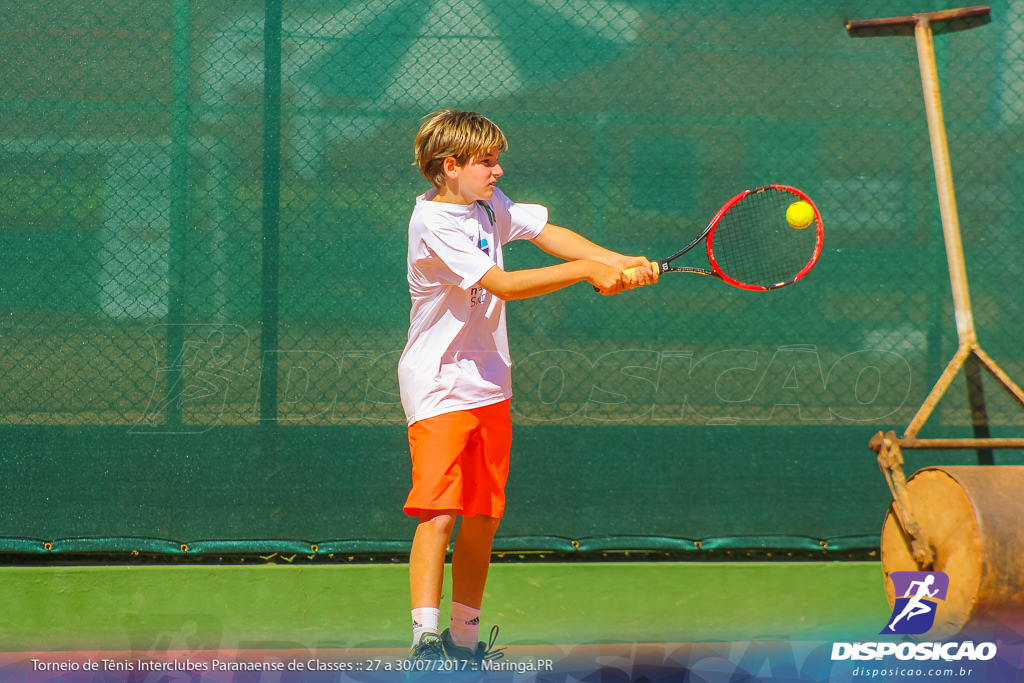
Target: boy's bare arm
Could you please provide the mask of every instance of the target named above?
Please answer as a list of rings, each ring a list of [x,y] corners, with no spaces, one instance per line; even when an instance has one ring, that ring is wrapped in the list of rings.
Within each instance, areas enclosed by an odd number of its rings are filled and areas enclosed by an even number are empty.
[[[621,269],[596,261],[585,259],[581,259],[540,268],[511,271],[505,271],[496,266],[490,269],[479,282],[482,287],[502,300],[508,301],[528,298],[550,293],[582,281],[588,281],[604,295],[609,295],[621,292],[624,286]]]
[[[532,240],[534,244],[547,253],[558,258],[569,261],[584,259],[596,261],[622,270],[635,266],[641,266],[650,271],[650,262],[642,256],[628,256],[612,251],[594,243],[570,229],[551,224],[547,224],[538,236]]]
[[[567,262],[542,268],[513,271],[506,271],[494,266],[479,282],[485,289],[506,301],[528,298],[549,293],[585,280],[589,282],[604,295],[614,294],[626,289],[647,285],[657,280],[657,276],[650,273],[650,263],[645,257],[623,255],[600,246],[571,230],[548,223],[532,242],[547,253]],[[635,278],[624,277],[624,270],[635,266],[641,266],[645,269]]]

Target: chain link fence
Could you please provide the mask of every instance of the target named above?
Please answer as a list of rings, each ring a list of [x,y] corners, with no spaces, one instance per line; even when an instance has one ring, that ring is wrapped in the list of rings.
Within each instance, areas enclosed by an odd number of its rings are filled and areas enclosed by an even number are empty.
[[[695,428],[673,453],[695,469],[705,449],[752,456],[783,427],[789,446],[828,468],[816,429],[854,429],[847,448],[861,458],[871,432],[905,426],[955,350],[957,341],[913,38],[850,39],[844,21],[950,8],[889,0],[676,3],[657,0],[380,0],[265,3],[125,0],[121,2],[4,3],[0,31],[0,314],[0,421],[9,436],[19,427],[110,427],[118,434],[206,434],[225,428],[329,429],[335,444],[404,437],[395,371],[408,320],[404,231],[413,200],[426,186],[411,165],[413,137],[423,115],[440,108],[478,109],[500,124],[510,141],[502,187],[512,198],[548,205],[551,219],[615,250],[664,258],[697,233],[721,204],[742,189],[773,182],[798,186],[816,200],[825,222],[825,250],[815,271],[794,287],[763,294],[739,291],[706,277],[686,276],[605,300],[583,285],[508,307],[519,427],[560,430],[563,441],[525,438],[540,459],[556,441],[618,458],[608,444],[636,438],[633,459],[669,436],[652,428]],[[1023,376],[1024,301],[1017,290],[1024,126],[1024,1],[994,2],[991,24],[935,38],[976,325],[982,344],[1012,378]],[[987,410],[994,429],[1021,427],[1019,407],[992,389]],[[933,419],[941,428],[970,426],[965,392],[953,392]],[[512,244],[505,259],[515,269],[550,263],[531,245]],[[7,463],[9,487],[31,466]],[[726,438],[693,436],[721,426],[733,429]],[[855,533],[873,534],[871,511]],[[281,533],[316,537],[298,526]],[[198,435],[191,450],[209,449]]]

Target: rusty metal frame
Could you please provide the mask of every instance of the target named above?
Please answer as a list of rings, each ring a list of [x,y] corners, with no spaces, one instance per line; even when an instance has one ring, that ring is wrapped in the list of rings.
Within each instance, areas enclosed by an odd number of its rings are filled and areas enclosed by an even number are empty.
[[[921,569],[931,568],[935,560],[934,550],[915,520],[906,487],[902,449],[976,449],[981,453],[991,449],[1024,448],[1024,438],[987,438],[987,424],[979,368],[985,370],[1024,408],[1024,392],[981,348],[977,340],[968,285],[933,45],[933,24],[942,23],[947,30],[963,30],[987,23],[990,16],[989,5],[963,8],[899,17],[846,22],[846,29],[852,37],[875,35],[904,35],[912,27],[917,49],[953,299],[959,348],[901,437],[893,431],[875,434],[870,443],[893,496],[893,510],[909,541],[913,558]],[[966,369],[976,438],[948,439],[918,439],[917,435],[962,367]]]

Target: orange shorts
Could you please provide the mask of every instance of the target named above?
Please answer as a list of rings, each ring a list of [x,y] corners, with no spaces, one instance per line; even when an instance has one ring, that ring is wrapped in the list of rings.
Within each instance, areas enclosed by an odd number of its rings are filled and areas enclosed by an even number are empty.
[[[509,399],[499,403],[475,409],[448,413],[418,421],[409,426],[408,432],[412,462],[412,487],[404,506],[405,514],[418,517],[424,511],[452,510],[465,516],[484,515],[501,518],[505,505],[505,486],[508,478],[512,432]]]

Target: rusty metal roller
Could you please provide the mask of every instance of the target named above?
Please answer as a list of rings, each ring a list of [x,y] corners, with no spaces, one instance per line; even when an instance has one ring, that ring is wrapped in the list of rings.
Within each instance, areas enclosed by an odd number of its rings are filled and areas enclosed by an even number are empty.
[[[912,554],[910,540],[891,506],[884,524],[881,539],[881,560],[890,607],[895,603],[894,589],[889,578],[890,572],[928,569],[945,572],[949,578],[949,591],[945,600],[938,602],[934,626],[920,640],[941,640],[955,635],[986,636],[1007,632],[1024,633],[1024,466],[950,466],[924,468],[907,480],[906,490],[922,540],[932,549],[934,560],[931,567],[920,567]]]

